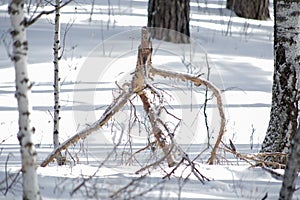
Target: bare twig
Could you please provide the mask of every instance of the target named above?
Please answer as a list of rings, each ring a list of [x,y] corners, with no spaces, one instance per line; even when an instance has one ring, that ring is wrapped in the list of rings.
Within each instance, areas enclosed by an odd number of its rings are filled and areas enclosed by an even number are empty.
[[[100,170],[106,162],[116,150],[121,142],[123,136],[124,130],[122,130],[122,132],[117,143],[111,151],[112,152],[108,153],[104,160],[103,160],[93,174],[88,177],[83,179],[83,181],[74,188],[70,194],[71,194],[71,196],[77,192],[81,187],[85,186],[86,182],[92,179]]]
[[[155,142],[151,142],[153,143],[147,143],[149,144],[144,147],[138,150],[131,155],[129,159],[128,157],[127,164],[131,162],[135,156],[136,155],[142,152],[143,151],[144,151],[153,145]]]
[[[145,166],[145,167],[142,168],[135,172],[137,174],[141,173],[141,172],[146,170],[150,168],[158,165],[168,157],[171,153],[174,147],[174,144],[172,144],[168,152],[164,154],[164,156],[159,159],[155,162]]]
[[[147,176],[145,175],[143,175],[139,177],[135,179],[134,179],[125,186],[116,191],[115,193],[110,196],[111,199],[115,199],[120,196],[122,192],[127,190],[128,188],[132,186],[137,182],[139,182]]]
[[[271,153],[266,152],[262,153],[244,154],[240,153],[236,150],[235,146],[232,146],[233,144],[230,145],[230,147],[225,144],[222,141],[222,143],[224,146],[224,148],[220,148],[227,152],[231,153],[237,157],[238,158],[244,161],[250,165],[252,167],[259,166],[263,168],[267,168],[264,166],[273,166],[276,168],[285,168],[285,165],[275,162],[266,161],[265,157],[287,157],[287,155],[286,153],[278,152],[269,152]]]
[[[10,155],[9,153],[6,159],[5,166],[5,179],[0,182],[0,185],[5,184],[5,188],[4,195],[5,197],[9,191],[17,182],[20,174],[21,174],[21,170],[19,170],[15,173],[9,174],[7,167],[9,161]],[[1,191],[3,189],[1,188],[0,188]]]
[[[34,17],[34,15],[31,16],[30,19],[26,20],[28,19],[24,19],[24,23],[25,27],[27,27],[33,24],[40,18],[44,15],[48,15],[53,13],[55,12],[57,8],[55,8],[49,11],[43,11],[39,13],[39,14]],[[67,5],[74,0],[70,0],[66,2],[59,7],[60,8],[62,8]]]
[[[205,90],[205,97],[203,109],[203,113],[205,118],[205,123],[207,134],[207,140],[208,138],[207,146],[209,149],[210,145],[210,131],[208,123],[207,108],[207,104],[209,100],[208,95],[208,87],[206,87]],[[211,69],[208,61],[207,54],[205,54],[206,61],[208,73],[207,71],[207,79],[209,82],[210,77],[210,73]]]

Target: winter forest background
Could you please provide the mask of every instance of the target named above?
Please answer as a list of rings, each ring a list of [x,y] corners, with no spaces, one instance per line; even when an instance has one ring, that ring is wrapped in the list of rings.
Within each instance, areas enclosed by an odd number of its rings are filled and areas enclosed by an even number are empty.
[[[300,199],[298,171],[300,166],[300,132],[298,128],[298,100],[300,5],[299,1],[269,0],[244,1],[240,0],[177,0],[173,1],[145,0],[118,0],[96,1],[91,0],[43,1],[0,0],[0,158],[0,199],[211,199]]]

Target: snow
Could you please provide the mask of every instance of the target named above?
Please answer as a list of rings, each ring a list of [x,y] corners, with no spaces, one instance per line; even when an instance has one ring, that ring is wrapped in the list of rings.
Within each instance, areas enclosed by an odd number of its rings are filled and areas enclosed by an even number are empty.
[[[123,128],[128,126],[129,117],[132,112],[128,104],[115,118],[119,123],[114,126],[109,124],[68,150],[75,160],[79,159],[78,163],[72,160],[64,166],[57,166],[55,162],[44,168],[38,167],[39,182],[43,199],[87,199],[108,199],[111,195],[142,175],[147,176],[129,187],[133,193],[121,192],[115,199],[128,199],[142,193],[137,199],[211,199],[261,199],[267,194],[269,199],[277,199],[282,181],[261,168],[256,167],[252,168],[244,162],[237,159],[228,153],[218,152],[223,157],[218,165],[211,166],[206,164],[210,151],[205,151],[196,162],[199,172],[210,180],[203,184],[190,172],[191,168],[181,165],[169,179],[162,179],[166,172],[173,170],[163,165],[150,168],[151,173],[147,174],[148,170],[136,174],[140,167],[151,163],[161,156],[160,151],[153,155],[148,149],[135,156],[139,161],[132,159],[128,165],[129,154],[145,147],[148,137],[146,132],[147,124],[133,130],[130,137],[125,131],[119,148],[113,150]],[[269,118],[273,72],[273,17],[266,21],[249,20],[237,17],[225,8],[226,1],[208,1],[200,0],[191,2],[191,31],[195,52],[190,52],[187,46],[157,41],[153,41],[154,52],[153,59],[154,66],[176,71],[192,70],[196,73],[207,70],[205,64],[205,53],[207,53],[211,70],[210,80],[223,91],[227,121],[224,142],[233,141],[239,152],[254,153],[258,151],[266,133]],[[141,27],[147,24],[147,0],[113,1],[108,6],[107,1],[95,2],[93,20],[89,23],[91,7],[87,1],[81,0],[62,8],[62,29],[64,30],[72,24],[65,39],[66,46],[61,64],[62,85],[61,98],[61,125],[60,142],[64,141],[100,118],[105,109],[118,94],[115,79],[120,84],[130,79],[135,66]],[[39,163],[52,151],[53,75],[53,62],[52,43],[54,35],[53,14],[43,17],[27,30],[29,45],[28,73],[33,85],[30,102],[33,107],[31,123],[37,130],[33,138],[37,146]],[[6,184],[4,180],[7,172],[12,175],[20,171],[20,162],[18,142],[16,135],[18,130],[17,102],[14,96],[14,70],[7,54],[6,44],[10,42],[9,29],[10,25],[7,13],[7,1],[0,1],[0,118],[0,199],[21,199],[21,179],[4,195]],[[202,109],[198,110],[204,100],[204,90],[200,88],[191,93],[189,85],[177,80],[167,80],[157,79],[158,85],[166,90],[164,95],[170,104],[169,108],[171,113],[184,120],[177,133],[176,140],[192,159],[205,149],[207,138]],[[212,143],[217,136],[219,122],[215,101],[209,101],[207,111]],[[71,192],[86,178],[94,177],[85,182],[85,186],[71,196]],[[131,101],[137,105],[137,115],[142,116],[142,103],[135,98]],[[181,63],[184,59],[192,62],[194,68],[187,68]],[[166,117],[173,128],[177,122],[173,119]],[[300,193],[296,190],[295,199],[300,199]],[[99,168],[100,163],[105,160],[111,154],[103,166]],[[183,180],[189,175],[188,181]]]

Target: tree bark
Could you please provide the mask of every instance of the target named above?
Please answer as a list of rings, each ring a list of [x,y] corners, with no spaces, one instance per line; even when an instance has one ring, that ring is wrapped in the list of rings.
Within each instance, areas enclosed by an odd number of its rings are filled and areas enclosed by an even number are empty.
[[[13,42],[13,51],[11,57],[12,61],[14,62],[16,82],[16,96],[18,104],[19,118],[19,128],[18,137],[20,144],[20,148],[22,164],[23,195],[23,199],[28,199],[32,200],[41,199],[38,183],[36,168],[37,167],[36,162],[37,153],[35,149],[34,144],[32,140],[32,135],[35,129],[30,127],[30,109],[28,97],[31,87],[27,71],[27,61],[28,43],[26,37],[26,32],[24,12],[24,1],[20,0],[12,0],[8,8],[8,12],[10,16],[12,29],[11,34]]]
[[[269,0],[227,0],[226,4],[226,8],[231,10],[235,12],[237,16],[243,17],[246,18],[262,20],[268,20],[266,19],[270,18],[269,9]]]
[[[267,133],[263,142],[261,152],[280,152],[287,153],[290,146],[290,142],[294,136],[298,125],[297,119],[298,117],[298,102],[299,98],[297,80],[299,75],[300,63],[299,64],[300,56],[299,54],[300,50],[300,40],[299,36],[300,28],[300,4],[298,0],[292,0],[288,1],[280,0],[274,0],[275,15],[274,38],[274,51],[275,55],[273,84],[272,95],[272,102],[269,125],[267,131]],[[279,158],[269,157],[267,161],[273,161],[285,164],[287,159],[283,158]]]
[[[294,137],[293,141],[291,145],[290,153],[288,159],[287,165],[286,167],[282,185],[280,192],[279,199],[282,200],[292,200],[293,194],[295,190],[295,181],[298,176],[298,172],[300,167],[300,129],[299,127]]]
[[[148,26],[151,33],[151,37],[155,39],[173,42],[176,43],[189,43],[190,30],[189,29],[189,24],[190,16],[189,18],[190,11],[189,0],[175,0],[169,1],[163,0],[165,1],[157,0],[149,0],[148,5]]]
[[[54,85],[53,83],[54,91],[54,105],[53,126],[53,140],[54,150],[59,144],[59,126],[61,117],[60,116],[60,83],[61,85],[59,73],[60,69],[59,63],[61,58],[60,49],[61,49],[60,34],[61,29],[60,26],[60,16],[61,0],[56,0],[55,11],[55,26],[54,39],[53,52],[54,58],[53,62],[54,66]],[[61,153],[59,153],[56,158],[58,165],[62,165],[65,164],[65,157],[63,157]]]
[[[59,122],[60,118],[59,114],[60,108],[60,101],[59,97],[60,93],[60,85],[59,70],[60,50],[60,0],[56,0],[56,3],[55,8],[56,6],[55,15],[55,27],[53,51],[54,55],[54,61],[53,59],[54,67],[54,83],[53,88],[54,86],[54,125],[53,140],[54,148],[56,148],[59,144]]]

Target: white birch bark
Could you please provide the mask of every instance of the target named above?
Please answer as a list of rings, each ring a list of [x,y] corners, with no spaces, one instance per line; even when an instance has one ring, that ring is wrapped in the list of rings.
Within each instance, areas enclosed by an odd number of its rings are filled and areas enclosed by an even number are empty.
[[[54,58],[53,62],[54,66],[54,85],[53,83],[54,91],[54,101],[53,132],[53,140],[54,150],[60,144],[59,139],[59,134],[60,118],[61,120],[60,113],[60,83],[61,85],[60,78],[60,65],[61,53],[60,48],[61,50],[60,33],[61,30],[60,25],[60,18],[61,0],[56,0],[55,11],[55,24],[54,41],[53,50]],[[56,158],[58,165],[62,165],[65,164],[65,156],[64,158],[60,152],[56,157]]]
[[[14,63],[16,80],[16,96],[18,104],[19,118],[19,128],[18,137],[20,144],[20,148],[22,163],[23,199],[28,199],[32,200],[41,199],[38,183],[38,180],[36,170],[37,167],[36,162],[37,153],[32,140],[33,128],[30,127],[30,110],[28,98],[28,95],[30,91],[30,84],[27,71],[27,61],[28,43],[26,37],[26,30],[24,18],[24,0],[12,0],[9,5],[8,12],[10,16],[12,29],[11,34],[13,42],[13,50],[11,58]]]
[[[262,145],[262,152],[280,152],[287,153],[290,146],[290,142],[295,134],[298,124],[297,120],[298,116],[298,103],[299,97],[297,85],[297,80],[300,67],[300,51],[299,42],[300,22],[299,15],[300,5],[298,0],[285,1],[283,0],[274,1],[275,14],[274,39],[274,54],[275,52],[274,72],[272,98],[272,104],[270,116],[270,120],[266,136]],[[283,158],[274,158],[270,157],[267,161],[273,161],[285,164],[287,159]]]
[[[60,0],[56,0],[55,11],[55,23],[54,44],[54,49],[53,47],[54,53],[54,59],[53,64],[54,62],[54,96],[54,121],[53,140],[54,148],[56,148],[59,144],[59,127],[60,113],[59,115],[60,109],[60,82],[59,71],[60,51]]]

